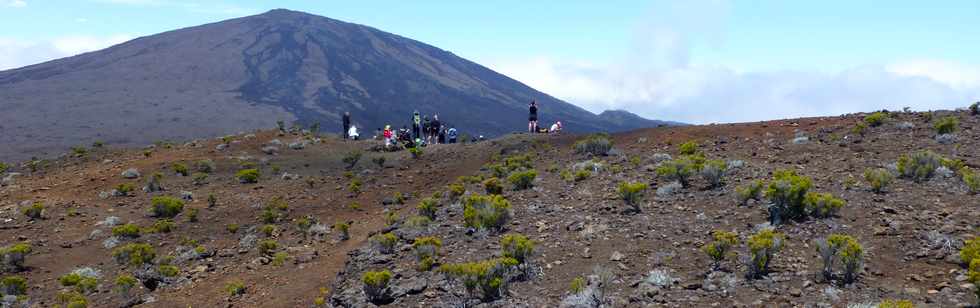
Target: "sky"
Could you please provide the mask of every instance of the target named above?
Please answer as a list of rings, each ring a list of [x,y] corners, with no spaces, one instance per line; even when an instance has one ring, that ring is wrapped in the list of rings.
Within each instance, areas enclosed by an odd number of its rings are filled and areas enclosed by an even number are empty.
[[[287,8],[366,25],[431,44],[491,68],[542,91],[596,113],[609,109],[623,109],[650,118],[696,123],[740,122],[792,117],[834,115],[855,112],[908,107],[917,110],[954,109],[980,99],[980,17],[980,1],[730,1],[718,0],[650,1],[625,0],[615,1],[383,1],[67,0],[0,0],[0,71],[112,46],[140,36],[283,8]]]

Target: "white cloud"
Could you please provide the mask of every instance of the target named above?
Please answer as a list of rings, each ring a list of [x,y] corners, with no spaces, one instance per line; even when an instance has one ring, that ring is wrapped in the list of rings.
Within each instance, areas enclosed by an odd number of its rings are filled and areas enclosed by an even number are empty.
[[[68,36],[42,41],[30,41],[0,38],[0,70],[12,69],[87,52],[98,50],[130,40],[134,36],[121,34],[108,36]]]
[[[594,112],[610,109],[625,109],[646,117],[695,123],[754,121],[780,118],[838,114],[885,109],[900,109],[907,106],[920,110],[961,107],[980,98],[980,66],[938,60],[914,60],[885,65],[863,65],[837,72],[795,71],[739,71],[725,64],[701,65],[691,64],[692,48],[724,46],[725,24],[730,11],[729,2],[721,0],[660,1],[636,30],[628,52],[608,63],[573,61],[541,55],[522,59],[509,59],[484,61],[489,67],[544,92]]]
[[[5,6],[9,7],[18,8],[22,8],[27,6],[28,5],[26,1],[22,0],[7,0],[2,2]]]
[[[180,8],[192,13],[227,15],[233,15],[237,16],[257,13],[257,10],[247,8],[236,5],[211,1],[202,3],[190,1],[164,0],[95,0],[95,1],[104,3],[137,6],[166,7],[171,7]]]

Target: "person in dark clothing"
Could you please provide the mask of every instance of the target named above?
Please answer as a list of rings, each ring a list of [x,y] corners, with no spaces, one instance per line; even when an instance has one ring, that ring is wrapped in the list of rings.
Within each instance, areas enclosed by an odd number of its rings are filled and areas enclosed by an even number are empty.
[[[424,120],[422,126],[422,131],[424,136],[420,139],[426,144],[428,144],[432,141],[430,140],[431,134],[431,122],[427,115],[426,117],[425,115]]]
[[[434,115],[433,120],[430,124],[430,136],[432,136],[434,140],[435,138],[438,144],[439,143],[444,143],[444,137],[443,135],[442,137],[443,139],[439,139],[440,133],[442,129],[441,123],[438,118],[438,115]]]
[[[422,123],[421,117],[419,112],[416,110],[413,115],[412,122],[412,127],[413,137],[415,138],[419,138],[421,133],[420,131]]]
[[[351,122],[351,116],[349,112],[345,112],[342,118],[342,120],[343,130],[341,134],[343,137],[343,139],[348,139],[348,133],[350,128]]]
[[[441,128],[440,130],[439,128],[438,136],[437,140],[439,144],[445,144],[446,142],[446,133],[447,133],[445,128]]]
[[[538,130],[538,123],[537,125],[538,117],[538,108],[535,100],[532,100],[529,105],[529,118],[528,131],[535,134]]]

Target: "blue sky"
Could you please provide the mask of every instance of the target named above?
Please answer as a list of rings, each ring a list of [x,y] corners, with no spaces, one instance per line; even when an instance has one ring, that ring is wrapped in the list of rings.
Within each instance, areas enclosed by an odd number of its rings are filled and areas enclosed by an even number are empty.
[[[374,27],[432,44],[487,66],[555,96],[598,113],[604,109],[626,109],[648,117],[701,123],[747,121],[796,116],[823,115],[908,106],[918,109],[956,108],[980,98],[980,2],[972,1],[738,1],[707,0],[677,1],[222,1],[168,0],[0,0],[0,69],[8,69],[101,48],[139,36],[282,8],[299,10]]]

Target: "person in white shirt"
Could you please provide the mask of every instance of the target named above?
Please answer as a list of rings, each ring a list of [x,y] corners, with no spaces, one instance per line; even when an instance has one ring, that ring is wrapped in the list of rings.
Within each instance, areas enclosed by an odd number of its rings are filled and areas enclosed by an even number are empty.
[[[559,134],[562,128],[562,123],[559,121],[550,126],[549,133],[554,134]]]
[[[348,131],[348,137],[352,140],[359,140],[359,135],[357,129],[355,125],[351,125]]]

